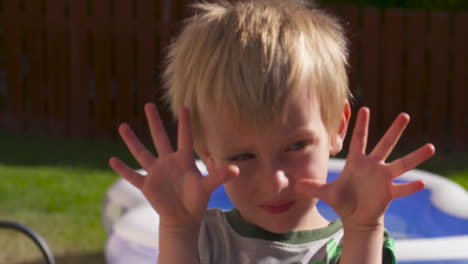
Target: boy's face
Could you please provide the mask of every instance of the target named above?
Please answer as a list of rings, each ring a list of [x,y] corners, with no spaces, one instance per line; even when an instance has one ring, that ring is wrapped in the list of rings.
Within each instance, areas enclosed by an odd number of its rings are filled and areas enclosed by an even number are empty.
[[[205,132],[203,145],[198,149],[206,165],[219,167],[229,164],[236,164],[240,170],[240,175],[224,185],[232,202],[245,220],[271,232],[282,233],[293,230],[303,230],[324,227],[327,223],[317,210],[315,206],[317,199],[298,194],[293,190],[298,179],[311,178],[325,183],[327,174],[329,154],[335,154],[341,149],[341,145],[336,140],[332,141],[332,136],[340,142],[343,138],[349,116],[344,115],[342,123],[343,131],[330,135],[325,127],[321,117],[318,103],[314,100],[291,99],[285,110],[287,115],[285,121],[273,121],[269,126],[257,129],[246,127],[233,121],[228,113],[217,113],[208,110],[203,113],[201,121]]]

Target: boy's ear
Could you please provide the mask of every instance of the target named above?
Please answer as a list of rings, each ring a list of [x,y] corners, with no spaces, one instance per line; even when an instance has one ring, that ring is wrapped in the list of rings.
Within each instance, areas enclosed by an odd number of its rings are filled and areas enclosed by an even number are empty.
[[[343,146],[343,144],[346,134],[351,114],[351,110],[350,105],[348,100],[347,99],[344,105],[340,123],[338,131],[330,136],[330,155],[334,155],[340,152]]]

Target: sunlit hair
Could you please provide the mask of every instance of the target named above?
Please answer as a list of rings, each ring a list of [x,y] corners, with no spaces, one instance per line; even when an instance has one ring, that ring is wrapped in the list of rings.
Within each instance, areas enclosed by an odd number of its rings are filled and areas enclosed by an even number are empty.
[[[167,98],[175,115],[183,105],[190,110],[195,139],[203,133],[199,118],[206,111],[221,111],[227,109],[243,124],[261,126],[286,115],[283,110],[289,99],[298,96],[302,98],[310,98],[317,96],[323,121],[329,132],[337,130],[345,102],[348,95],[348,83],[346,71],[347,59],[347,51],[346,42],[342,28],[336,18],[319,9],[308,7],[299,1],[287,0],[254,0],[252,1],[218,1],[214,3],[199,3],[194,6],[196,14],[186,21],[180,34],[169,48],[164,79]]]

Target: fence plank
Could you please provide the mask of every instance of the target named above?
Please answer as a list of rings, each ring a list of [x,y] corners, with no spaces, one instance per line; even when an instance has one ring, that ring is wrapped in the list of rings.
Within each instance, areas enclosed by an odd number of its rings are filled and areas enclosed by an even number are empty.
[[[348,60],[349,66],[348,70],[349,88],[353,96],[353,102],[351,105],[353,113],[357,113],[358,108],[362,106],[363,89],[362,89],[360,73],[361,71],[359,58],[361,58],[361,43],[359,40],[361,36],[360,11],[357,7],[347,6],[345,7],[341,7],[339,13],[343,20],[345,33],[348,40],[349,55]],[[356,115],[352,113],[349,128],[348,135],[352,135],[353,132]],[[351,136],[346,136],[343,149],[347,150],[350,142]]]
[[[405,143],[410,145],[407,147],[414,147],[427,141],[427,137],[425,135],[425,109],[427,109],[425,103],[425,93],[426,79],[425,75],[426,59],[425,53],[427,42],[426,36],[427,32],[426,27],[426,13],[422,11],[407,11],[407,25],[405,49],[407,50],[406,63],[406,70],[405,111],[410,115],[412,120],[405,134],[410,140],[406,141]]]
[[[158,26],[159,38],[159,42],[160,52],[164,51],[168,44],[175,31],[177,23],[176,24],[177,19],[175,7],[174,2],[170,0],[162,0],[160,6],[160,13],[156,15],[160,17]],[[163,121],[165,125],[172,142],[174,143],[176,138],[176,131],[174,121],[170,112],[167,108],[163,107],[159,107],[160,114]],[[159,54],[160,58],[157,62],[158,69],[163,69],[163,54]],[[161,91],[160,86],[156,92],[156,100],[161,101]]]
[[[341,12],[343,8],[339,8],[338,6],[331,4],[326,4],[328,5],[320,6],[320,7],[324,8],[325,11],[329,14],[338,18],[340,18],[342,16]]]
[[[384,15],[383,38],[382,44],[383,46],[383,59],[382,63],[383,69],[383,84],[382,82],[383,98],[382,103],[383,107],[382,124],[384,129],[390,126],[395,117],[403,110],[403,45],[401,38],[403,35],[403,21],[404,15],[402,10],[394,9],[386,9]]]
[[[362,50],[365,50],[365,57],[363,53],[362,75],[363,81],[363,104],[371,109],[371,121],[369,127],[369,146],[374,145],[381,134],[381,128],[380,124],[381,116],[380,100],[381,92],[381,60],[380,56],[381,44],[381,17],[379,11],[374,8],[365,8],[363,11],[363,37],[361,40]]]
[[[134,98],[132,83],[134,79],[134,52],[133,45],[134,36],[132,33],[133,29],[132,12],[132,0],[115,0],[115,7],[114,23],[115,27],[115,44],[116,48],[115,52],[116,82],[116,89],[117,93],[116,102],[116,106],[117,122],[129,122],[133,126],[134,114],[133,116]]]
[[[359,40],[360,36],[360,27],[359,23],[360,15],[359,9],[355,7],[346,7],[341,9],[340,13],[343,18],[345,24],[344,26],[346,35],[349,42],[349,83],[350,89],[354,96],[355,96],[357,105],[361,105],[361,101],[362,91],[358,91],[360,78],[358,74],[360,71],[359,58],[360,44]]]
[[[44,14],[43,14],[40,1],[25,1],[25,23],[26,27],[25,34],[25,53],[28,63],[29,68],[26,80],[26,89],[27,93],[25,105],[26,109],[25,120],[27,128],[36,133],[44,134],[46,130],[46,112],[45,106],[46,104],[44,78],[44,45],[43,41],[44,23]]]
[[[61,0],[47,0],[46,5],[47,15],[46,13],[47,37],[47,60],[48,72],[47,76],[48,82],[48,95],[47,99],[48,103],[48,129],[52,135],[66,135],[66,125],[68,117],[67,107],[68,103],[66,93],[68,89],[67,72],[67,57],[69,53],[67,49],[65,15],[65,3]]]
[[[162,52],[173,35],[181,18],[187,16],[187,4],[191,0],[144,0],[135,2],[128,0],[72,1],[54,0],[38,1],[2,1],[3,11],[5,62],[8,82],[2,124],[20,130],[29,127],[39,132],[47,126],[52,135],[66,135],[68,121],[73,135],[86,137],[92,130],[93,135],[109,138],[115,131],[114,122],[118,120],[133,121],[136,117],[140,130],[147,131],[142,105],[149,100],[156,100],[171,137],[175,138],[175,126],[170,113],[161,102],[162,91],[158,71],[162,69]],[[390,121],[402,107],[413,117],[405,138],[411,138],[408,143],[420,144],[429,139],[440,149],[466,151],[467,145],[468,124],[466,103],[468,82],[468,53],[466,49],[468,33],[467,12],[455,14],[453,22],[447,13],[427,13],[420,11],[407,11],[406,21],[392,11],[382,18],[379,10],[371,8],[340,7],[336,9],[346,23],[345,27],[350,43],[350,87],[356,98],[357,105],[368,105],[372,111],[369,146],[379,138]],[[87,37],[87,6],[89,2],[91,11],[91,49],[89,55]],[[128,29],[131,14],[132,4],[136,4],[137,10],[136,24]],[[70,36],[67,31],[66,13],[70,15]],[[19,6],[20,2],[25,7],[23,17]],[[66,2],[70,5],[68,13],[64,12]],[[40,11],[45,2],[47,14]],[[116,37],[115,44],[111,36],[114,32]],[[404,90],[397,89],[402,82]],[[112,32],[111,21],[116,27]],[[116,9],[114,13],[110,9],[113,5]],[[115,14],[115,20],[111,20],[111,14]],[[112,83],[114,72],[116,83]],[[116,52],[113,56],[114,43]],[[88,65],[93,67],[89,72]]]
[[[138,89],[136,107],[136,122],[140,135],[147,135],[142,132],[147,130],[146,119],[143,111],[145,102],[155,102],[156,76],[156,63],[159,59],[159,53],[160,47],[156,45],[156,37],[154,16],[155,8],[155,3],[151,0],[146,0],[137,2],[137,18],[136,22],[137,36],[137,79]]]
[[[185,4],[186,0],[173,0],[172,3],[173,9],[172,7],[173,14],[174,15],[172,15],[175,20],[176,21],[180,21],[184,18],[187,11],[185,8],[186,6]]]
[[[93,46],[92,51],[93,64],[94,92],[93,104],[94,114],[93,127],[95,132],[95,136],[99,138],[105,138],[111,136],[115,128],[113,125],[111,82],[111,38],[110,15],[110,0],[101,0],[99,1],[92,1],[92,42]]]
[[[183,18],[185,18],[189,17],[193,15],[192,9],[190,5],[195,1],[191,0],[182,0],[183,12]]]
[[[86,1],[70,1],[70,62],[69,66],[70,72],[70,107],[70,133],[72,136],[81,137],[87,136],[89,132],[89,103],[88,99],[89,93],[88,58],[87,25],[87,8]]]
[[[450,145],[454,146],[454,150],[462,151],[466,152],[468,148],[467,138],[468,132],[468,108],[466,105],[468,97],[467,87],[468,89],[468,49],[467,51],[468,43],[468,13],[460,13],[455,16],[454,43],[454,71],[452,99],[451,105],[453,105],[451,114],[451,118],[454,136]]]
[[[171,0],[162,0],[160,3],[160,13],[158,14],[160,23],[159,25],[161,30],[161,47],[165,47],[169,42],[170,37],[172,32],[173,22],[175,21],[175,17],[174,4]]]
[[[449,17],[447,13],[437,12],[431,13],[431,30],[429,36],[430,59],[429,70],[429,92],[428,96],[429,112],[429,118],[428,127],[429,139],[435,146],[441,150],[445,149],[443,134],[443,131],[447,131],[447,126],[446,121],[448,117],[447,108],[447,93],[449,86],[448,55],[449,45],[448,47],[449,31]]]
[[[5,64],[7,68],[7,81],[8,83],[7,88],[8,98],[5,122],[7,126],[14,129],[23,130],[24,126],[23,97],[24,96],[22,82],[21,44],[20,37],[21,28],[19,23],[20,19],[20,14],[19,3],[16,1],[3,1],[4,19],[4,30]]]

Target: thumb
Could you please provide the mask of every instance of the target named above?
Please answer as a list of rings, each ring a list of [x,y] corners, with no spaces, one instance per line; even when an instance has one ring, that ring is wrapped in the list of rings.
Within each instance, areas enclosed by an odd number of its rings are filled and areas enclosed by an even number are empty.
[[[326,187],[327,189],[327,184],[320,182],[316,180],[308,179],[301,179],[296,183],[295,187],[295,191],[300,194],[301,194],[318,198],[318,199],[326,201],[327,200],[326,193],[327,195]]]
[[[204,177],[203,178],[205,189],[209,191],[210,193],[212,192],[218,187],[223,184],[239,175],[239,169],[237,166],[233,165],[229,165],[219,168],[208,168],[208,176]]]

